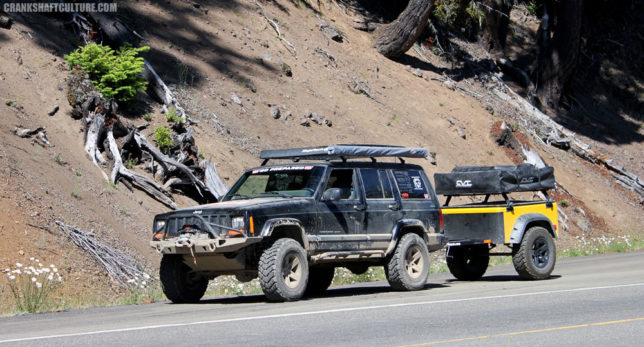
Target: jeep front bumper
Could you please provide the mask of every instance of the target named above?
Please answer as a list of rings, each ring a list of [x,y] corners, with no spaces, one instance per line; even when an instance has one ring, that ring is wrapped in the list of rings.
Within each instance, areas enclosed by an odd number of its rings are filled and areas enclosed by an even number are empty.
[[[171,239],[156,241],[151,241],[149,245],[161,254],[208,254],[234,252],[248,246],[259,242],[263,239],[262,237],[230,238],[221,238],[213,239],[209,238],[185,237],[179,237]]]

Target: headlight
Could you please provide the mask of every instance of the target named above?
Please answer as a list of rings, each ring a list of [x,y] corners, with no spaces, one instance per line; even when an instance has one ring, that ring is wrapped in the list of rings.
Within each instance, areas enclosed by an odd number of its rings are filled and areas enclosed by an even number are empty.
[[[240,216],[238,217],[236,217],[232,218],[231,225],[231,226],[233,229],[237,229],[239,230],[244,228],[244,217]]]
[[[164,231],[166,223],[165,221],[161,220],[157,221],[154,226],[154,230],[153,241],[159,241],[163,239],[164,239]]]

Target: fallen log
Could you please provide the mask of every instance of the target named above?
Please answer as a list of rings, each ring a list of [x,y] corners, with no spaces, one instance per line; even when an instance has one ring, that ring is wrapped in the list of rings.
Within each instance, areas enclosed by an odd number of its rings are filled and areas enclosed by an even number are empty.
[[[17,136],[24,138],[29,138],[34,137],[31,143],[37,143],[43,147],[50,146],[50,143],[47,137],[45,127],[39,127],[35,129],[29,129],[19,126],[13,129],[13,133]]]
[[[170,166],[175,167],[185,174],[195,186],[201,197],[205,198],[203,190],[204,191],[211,193],[205,185],[200,179],[196,177],[192,170],[185,165],[167,156],[154,148],[147,140],[142,134],[135,135],[135,139],[138,145],[144,150],[151,154],[152,156],[157,162],[172,165]],[[169,171],[169,167],[165,166],[165,175],[168,175]],[[217,198],[213,195],[217,199]]]
[[[229,188],[226,184],[220,177],[217,172],[215,164],[210,160],[206,160],[201,163],[201,167],[205,167],[205,183],[211,193],[219,200],[227,193]]]
[[[126,168],[124,165],[115,139],[111,128],[107,133],[107,138],[110,150],[114,159],[114,163],[110,179],[112,183],[116,184],[119,175],[127,178],[147,193],[168,206],[174,209],[178,207],[170,197],[170,193],[163,187],[159,185],[153,180],[147,177],[135,173]]]
[[[88,116],[85,120],[86,128],[85,151],[96,166],[102,165],[106,165],[107,163],[103,157],[98,146],[99,142],[104,130],[105,118],[101,112],[90,112]]]
[[[539,137],[539,140],[558,148],[566,150],[569,149],[580,158],[594,164],[602,166],[612,172],[613,177],[617,183],[640,196],[640,202],[644,201],[644,182],[636,175],[628,171],[622,167],[614,164],[614,161],[592,150],[590,146],[577,138],[575,133],[567,129],[542,112],[522,97],[516,93],[502,81],[496,77],[492,76],[502,88],[493,88],[492,91],[497,97],[504,101],[523,111],[526,116],[531,120],[539,124],[541,129],[547,129],[550,131],[540,131],[543,137]],[[534,136],[538,136],[536,131],[530,131]]]

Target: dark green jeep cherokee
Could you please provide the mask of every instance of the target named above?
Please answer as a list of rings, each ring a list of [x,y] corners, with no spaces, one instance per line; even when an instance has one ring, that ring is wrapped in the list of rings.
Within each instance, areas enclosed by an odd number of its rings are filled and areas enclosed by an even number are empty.
[[[416,290],[424,288],[429,272],[429,252],[442,248],[446,242],[441,229],[440,205],[429,180],[420,166],[405,163],[403,157],[424,158],[427,154],[426,149],[384,146],[340,145],[334,146],[263,151],[260,156],[264,161],[262,166],[246,170],[220,202],[188,208],[157,215],[154,221],[152,247],[162,254],[160,277],[164,294],[174,302],[196,302],[203,296],[209,281],[219,275],[235,275],[242,282],[258,277],[267,299],[274,301],[297,300],[303,296],[323,293],[332,282],[335,267],[345,267],[357,274],[363,273],[371,266],[383,266],[390,285],[397,290]],[[289,160],[284,164],[265,165],[269,159]],[[399,161],[377,162],[376,157],[395,157]]]

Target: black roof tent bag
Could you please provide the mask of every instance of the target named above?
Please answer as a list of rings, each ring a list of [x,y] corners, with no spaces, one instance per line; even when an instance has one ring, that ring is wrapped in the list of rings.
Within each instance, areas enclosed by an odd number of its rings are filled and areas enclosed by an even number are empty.
[[[554,168],[550,167],[538,168],[530,164],[521,164],[517,166],[472,166],[456,167],[449,173],[438,173],[434,175],[436,193],[443,195],[467,195],[490,194],[497,194],[526,191],[543,191],[555,188]]]
[[[425,158],[428,156],[428,151],[423,148],[410,148],[395,146],[369,145],[333,145],[326,146],[299,148],[271,150],[263,150],[260,154],[260,159],[322,159],[320,160],[344,158],[392,157]]]

